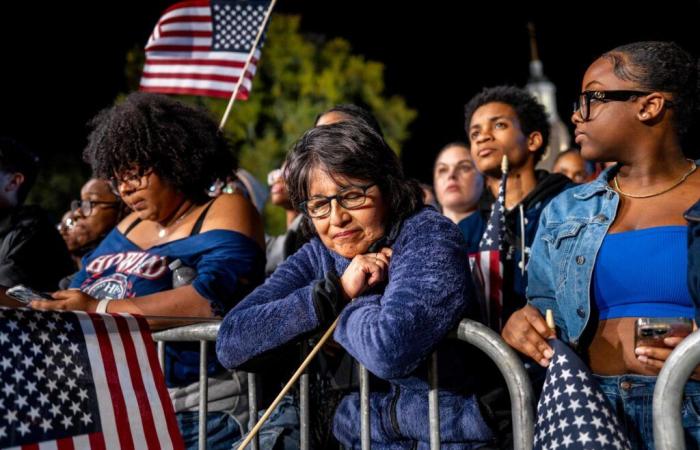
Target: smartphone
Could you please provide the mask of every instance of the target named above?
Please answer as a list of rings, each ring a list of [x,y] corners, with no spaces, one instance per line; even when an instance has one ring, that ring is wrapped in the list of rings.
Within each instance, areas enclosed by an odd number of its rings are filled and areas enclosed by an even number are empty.
[[[19,284],[10,288],[5,292],[7,296],[16,300],[22,303],[27,304],[31,301],[37,299],[41,299],[52,300],[53,298],[47,293],[36,291],[23,285]]]
[[[693,329],[692,319],[688,318],[638,318],[636,322],[635,331],[635,348],[643,346],[654,347],[667,347],[663,340],[668,337],[685,337],[692,333]]]

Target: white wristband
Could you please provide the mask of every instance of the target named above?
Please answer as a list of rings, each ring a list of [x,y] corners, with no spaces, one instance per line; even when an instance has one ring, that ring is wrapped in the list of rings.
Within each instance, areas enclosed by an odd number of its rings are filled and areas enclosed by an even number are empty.
[[[95,312],[98,313],[107,313],[107,310],[108,304],[113,300],[109,299],[103,299],[105,300],[100,300],[97,305],[96,308]]]

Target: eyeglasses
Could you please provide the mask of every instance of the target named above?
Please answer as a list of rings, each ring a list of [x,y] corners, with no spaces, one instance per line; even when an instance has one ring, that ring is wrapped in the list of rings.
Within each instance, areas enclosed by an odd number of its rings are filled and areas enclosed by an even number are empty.
[[[143,171],[139,169],[130,169],[119,175],[109,178],[110,187],[113,193],[118,196],[121,196],[120,189],[121,184],[125,184],[129,190],[139,190],[148,188],[150,175],[154,171],[150,169]]]
[[[344,189],[332,196],[316,196],[300,203],[299,207],[308,216],[315,219],[324,218],[330,215],[331,211],[331,203],[334,198],[342,208],[350,210],[360,208],[365,204],[367,197],[366,191],[377,183],[372,183],[361,186],[351,186]]]
[[[599,102],[603,103],[611,101],[626,101],[651,94],[651,92],[630,90],[610,90],[608,91],[585,91],[580,94],[578,101],[574,103],[573,113],[579,112],[581,114],[582,120],[586,121],[590,119],[591,102]],[[674,104],[669,100],[665,100],[665,107],[670,107]]]
[[[70,230],[75,227],[75,220],[71,217],[66,217],[66,218],[57,224],[56,227],[59,232],[62,232]]]
[[[283,174],[282,169],[277,168],[273,170],[268,173],[267,178],[267,182],[268,186],[272,186],[273,185],[280,179],[281,179]]]
[[[115,201],[111,202],[107,201],[80,200],[79,200],[73,200],[71,203],[71,210],[74,215],[79,211],[82,216],[86,217],[90,216],[93,210],[95,205],[105,205],[105,207],[112,208],[116,207],[120,202]]]

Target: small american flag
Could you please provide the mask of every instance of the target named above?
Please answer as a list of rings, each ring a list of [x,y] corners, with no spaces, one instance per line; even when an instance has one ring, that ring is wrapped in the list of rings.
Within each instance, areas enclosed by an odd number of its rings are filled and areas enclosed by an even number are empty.
[[[225,98],[231,97],[265,17],[270,0],[195,0],[177,3],[166,10],[156,25],[146,46],[146,59],[139,90],[150,92],[207,96]],[[252,86],[252,79],[256,71],[262,45],[262,39],[253,56],[237,96],[238,99],[247,99]]]
[[[486,323],[493,329],[500,333],[502,326],[503,292],[503,263],[501,255],[503,250],[503,238],[505,234],[505,194],[507,175],[507,161],[504,156],[504,161],[502,165],[502,176],[497,198],[493,205],[486,229],[479,244],[478,252],[470,256],[474,276],[485,317]]]
[[[0,448],[37,449],[180,449],[184,447],[147,325],[144,320],[125,315],[102,315],[79,312],[50,312],[21,309],[0,308],[0,377],[3,386],[0,392]]]
[[[554,351],[537,409],[537,422],[535,428],[534,450],[545,450],[557,448],[569,450],[587,449],[594,450],[617,450],[630,449],[630,444],[622,432],[619,423],[606,398],[599,388],[588,368],[568,346],[559,340],[553,340],[549,342]]]

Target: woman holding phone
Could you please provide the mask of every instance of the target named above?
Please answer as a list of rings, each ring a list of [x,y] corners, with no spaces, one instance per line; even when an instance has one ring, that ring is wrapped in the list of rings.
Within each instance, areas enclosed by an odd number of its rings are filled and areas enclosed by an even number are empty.
[[[696,161],[698,148],[690,144],[691,126],[697,123],[700,101],[697,60],[675,44],[662,42],[639,42],[618,47],[594,61],[583,76],[582,91],[571,121],[576,125],[575,138],[584,158],[596,161],[619,161],[591,183],[570,189],[553,200],[543,213],[529,264],[528,305],[510,317],[502,336],[515,348],[547,367],[553,352],[546,340],[554,335],[541,318],[546,309],[553,309],[560,338],[588,356],[591,370],[616,411],[634,448],[653,448],[651,400],[656,378],[668,355],[683,337],[664,338],[661,347],[635,346],[635,323],[638,318],[650,318],[669,327],[695,317],[695,306],[687,287],[687,222],[682,214],[699,199],[700,177]],[[696,448],[700,439],[700,383],[691,380],[686,386],[682,420],[688,436],[687,448]],[[700,369],[692,377],[700,380]]]

